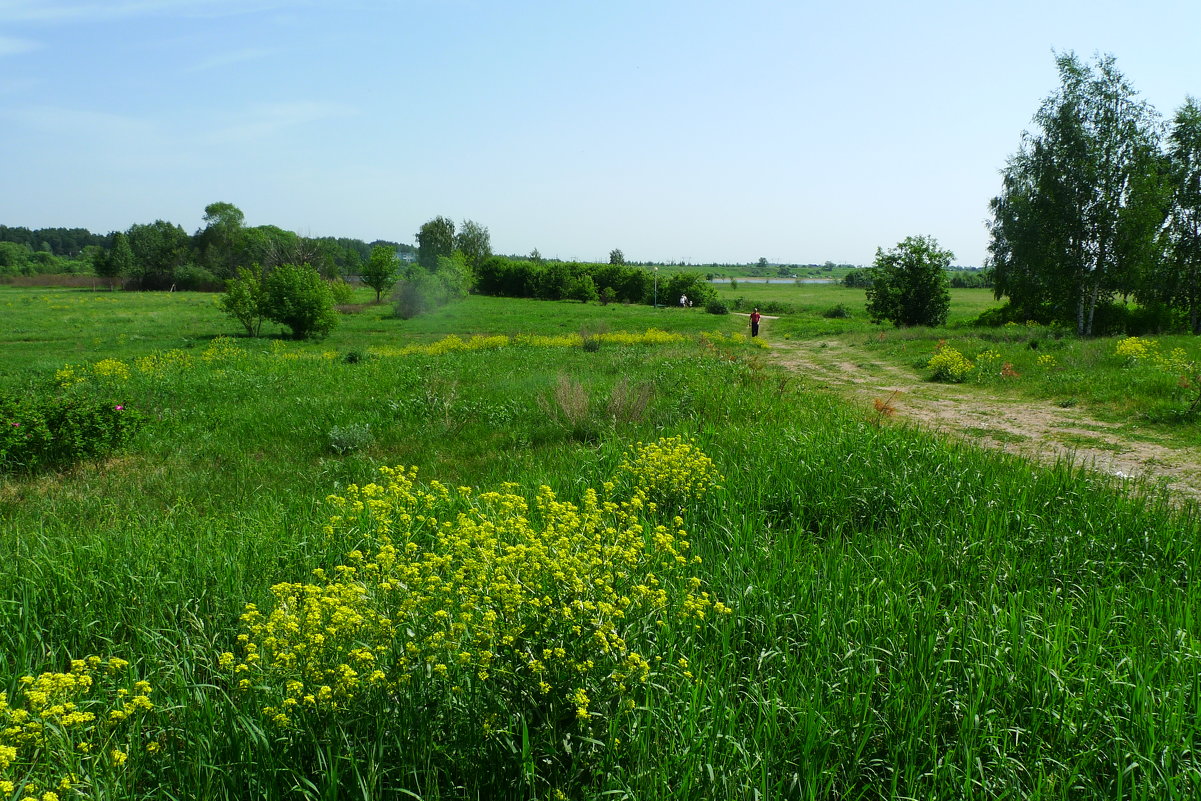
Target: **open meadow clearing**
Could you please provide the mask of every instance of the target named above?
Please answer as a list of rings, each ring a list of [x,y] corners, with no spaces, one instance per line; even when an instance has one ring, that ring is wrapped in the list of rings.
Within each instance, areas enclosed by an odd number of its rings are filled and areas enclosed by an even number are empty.
[[[8,436],[30,397],[65,396],[138,418],[121,446],[97,459],[2,477],[0,501],[0,771],[0,796],[147,798],[977,798],[1195,798],[1200,792],[1201,640],[1197,504],[1148,484],[1133,487],[1066,462],[1042,464],[906,425],[877,405],[884,382],[855,395],[838,376],[894,370],[937,393],[926,365],[943,339],[979,369],[952,388],[985,407],[1001,397],[1082,409],[1103,420],[1127,420],[1121,435],[1184,450],[1199,444],[1187,396],[1146,346],[1118,352],[1119,339],[1077,340],[1045,327],[966,328],[993,301],[987,290],[955,290],[948,328],[905,331],[866,323],[862,292],[833,285],[746,285],[718,290],[724,299],[790,304],[752,343],[744,317],[678,309],[474,297],[409,321],[389,317],[388,306],[362,305],[321,342],[244,337],[208,295],[0,287],[0,391],[12,399]],[[1199,358],[1195,338],[1162,337],[1154,352]]]

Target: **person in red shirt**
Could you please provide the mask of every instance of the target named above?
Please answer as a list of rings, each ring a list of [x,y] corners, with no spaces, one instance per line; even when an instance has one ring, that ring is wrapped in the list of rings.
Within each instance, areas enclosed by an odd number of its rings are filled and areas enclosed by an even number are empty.
[[[751,331],[752,337],[757,337],[759,333],[759,327],[761,316],[757,306],[750,315]]]

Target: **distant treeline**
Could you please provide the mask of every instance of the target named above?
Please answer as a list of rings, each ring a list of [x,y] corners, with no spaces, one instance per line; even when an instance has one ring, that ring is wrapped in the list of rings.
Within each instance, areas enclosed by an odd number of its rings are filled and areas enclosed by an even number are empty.
[[[992,269],[960,268],[945,271],[948,277],[948,283],[951,288],[993,288],[994,275]],[[872,286],[872,276],[873,270],[869,268],[851,270],[845,275],[842,282],[844,286],[854,288],[867,288]]]
[[[416,247],[380,239],[372,242],[343,237],[306,237],[272,225],[245,227],[243,212],[231,203],[214,203],[205,208],[205,226],[190,235],[180,225],[160,220],[101,235],[82,228],[33,229],[0,225],[0,276],[89,272],[132,289],[216,289],[240,267],[257,264],[266,268],[285,263],[309,263],[328,278],[355,275],[377,244],[393,248],[402,258],[415,259]]]
[[[701,274],[694,272],[657,273],[651,269],[625,264],[606,264],[515,259],[498,256],[493,256],[484,260],[476,270],[476,291],[485,295],[552,300],[568,300],[633,303],[638,304],[657,302],[662,305],[677,305],[681,296],[686,296],[694,305],[705,305],[717,296]]]

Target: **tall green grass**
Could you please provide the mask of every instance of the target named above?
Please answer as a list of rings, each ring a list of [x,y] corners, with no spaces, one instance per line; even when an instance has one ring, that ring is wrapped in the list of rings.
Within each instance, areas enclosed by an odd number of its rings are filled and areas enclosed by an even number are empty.
[[[1066,463],[1049,469],[866,419],[866,415],[768,366],[758,350],[736,342],[570,349],[521,346],[429,356],[345,358],[351,350],[437,339],[444,333],[552,333],[602,325],[633,331],[665,319],[682,330],[738,323],[694,312],[508,302],[470,306],[411,325],[364,313],[322,344],[246,340],[206,362],[207,336],[231,332],[220,316],[160,295],[161,317],[125,323],[139,338],[107,349],[55,334],[55,317],[24,316],[27,360],[4,348],[4,382],[45,386],[58,366],[177,347],[193,357],[163,371],[106,383],[152,420],[123,453],[58,473],[5,477],[0,500],[0,688],[15,699],[21,675],[64,669],[68,659],[94,653],[124,657],[154,685],[159,753],[140,759],[120,796],[198,798],[544,798],[561,789],[570,798],[1192,798],[1201,790],[1197,747],[1201,647],[1197,508],[1154,493],[1132,495]],[[675,434],[692,437],[726,476],[722,491],[682,510],[704,588],[734,609],[732,615],[664,636],[663,650],[688,654],[693,682],[650,680],[629,725],[592,743],[559,741],[553,764],[539,762],[519,730],[495,748],[483,736],[450,752],[432,748],[431,714],[399,702],[327,726],[297,743],[241,702],[217,655],[235,650],[245,603],[269,608],[273,583],[307,581],[312,570],[346,563],[345,547],[324,537],[328,495],[374,479],[378,465],[413,464],[423,479],[492,490],[509,481],[526,494],[544,485],[577,502],[612,475],[633,443]],[[370,440],[341,454],[330,447],[331,430],[369,426]],[[649,388],[645,407],[613,407],[618,386]],[[113,312],[129,315],[122,302],[156,308],[146,296],[117,295]],[[172,323],[175,314],[197,341],[188,349]],[[562,377],[587,404],[569,407]],[[115,323],[100,339],[120,339]]]

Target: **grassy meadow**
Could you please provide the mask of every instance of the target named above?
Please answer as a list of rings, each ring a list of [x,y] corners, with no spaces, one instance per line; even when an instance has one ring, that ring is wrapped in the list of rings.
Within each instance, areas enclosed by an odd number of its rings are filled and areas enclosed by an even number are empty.
[[[0,481],[0,715],[0,798],[588,799],[1195,798],[1201,791],[1201,658],[1199,510],[1156,494],[1138,498],[1068,464],[1048,469],[877,420],[775,367],[736,314],[475,297],[413,321],[390,319],[387,306],[363,305],[320,343],[243,337],[210,296],[0,287],[0,392],[77,394],[140,411],[147,421],[128,446],[104,459]],[[1096,346],[1095,369],[1116,385],[1131,374],[1109,339],[1052,348],[1052,333],[998,328],[998,340],[958,326],[992,302],[983,290],[956,290],[950,329],[903,333],[865,323],[860,292],[833,285],[740,285],[729,293],[796,304],[800,312],[764,325],[769,342],[838,336],[910,366],[940,338],[979,337],[987,347],[1057,353],[1061,365]],[[1103,389],[1079,388],[1072,396],[1104,406]],[[841,302],[851,318],[821,316]]]

